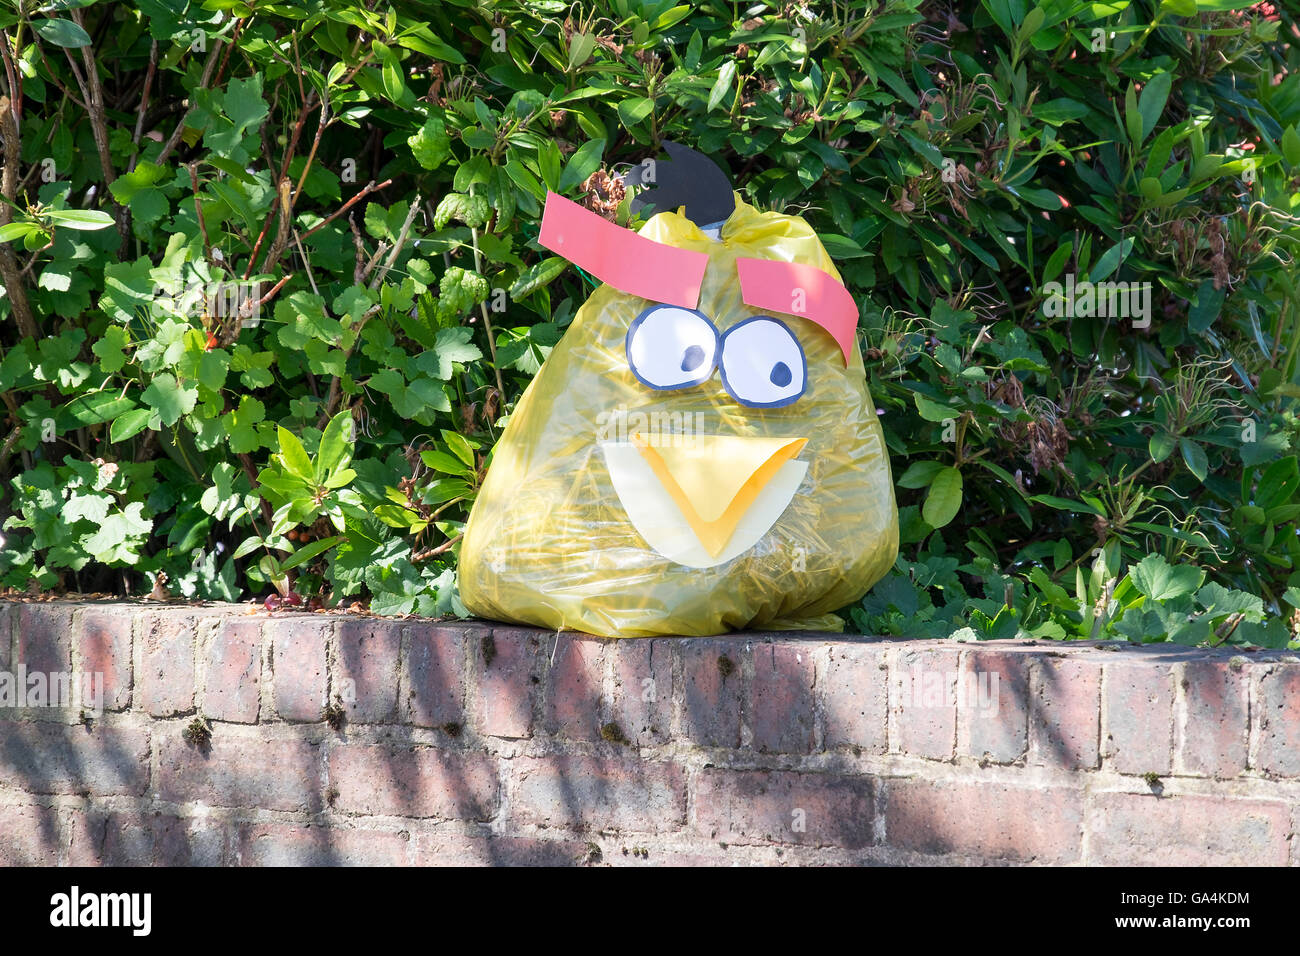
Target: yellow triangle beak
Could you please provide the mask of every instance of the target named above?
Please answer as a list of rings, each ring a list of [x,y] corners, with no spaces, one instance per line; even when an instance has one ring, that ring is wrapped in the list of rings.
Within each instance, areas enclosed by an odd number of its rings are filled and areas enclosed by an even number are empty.
[[[741,519],[763,489],[785,464],[799,454],[808,439],[782,437],[768,438],[721,435],[695,437],[691,447],[670,446],[654,447],[638,434],[630,438],[684,516],[706,551],[715,558],[725,548]]]

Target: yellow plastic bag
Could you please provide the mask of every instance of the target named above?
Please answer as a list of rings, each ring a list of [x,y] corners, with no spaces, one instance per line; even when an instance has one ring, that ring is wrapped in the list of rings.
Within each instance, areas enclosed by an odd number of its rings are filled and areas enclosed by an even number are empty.
[[[678,212],[657,213],[639,232],[644,238],[708,256],[695,310],[676,310],[603,284],[590,296],[523,395],[509,420],[471,514],[460,551],[458,591],[467,609],[484,618],[618,637],[714,635],[735,629],[843,629],[833,612],[858,600],[891,567],[897,552],[898,520],[887,452],[856,341],[845,352],[826,329],[804,317],[755,309],[743,302],[737,259],[777,260],[815,267],[839,281],[834,265],[812,228],[801,217],[759,212],[738,197],[716,240]]]

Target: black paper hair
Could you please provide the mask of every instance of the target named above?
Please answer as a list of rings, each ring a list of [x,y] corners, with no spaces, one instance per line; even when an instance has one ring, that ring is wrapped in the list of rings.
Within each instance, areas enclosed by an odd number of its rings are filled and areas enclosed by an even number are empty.
[[[727,173],[709,157],[678,143],[666,141],[662,144],[670,158],[635,165],[625,177],[626,185],[644,187],[632,198],[631,207],[635,213],[651,205],[658,212],[673,211],[685,205],[685,216],[701,227],[725,221],[731,214],[735,206],[731,183]]]

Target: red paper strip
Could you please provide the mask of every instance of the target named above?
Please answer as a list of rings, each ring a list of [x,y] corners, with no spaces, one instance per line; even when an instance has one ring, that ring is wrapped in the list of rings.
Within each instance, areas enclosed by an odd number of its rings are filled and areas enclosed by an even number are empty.
[[[828,331],[840,346],[847,364],[858,321],[858,307],[847,289],[831,275],[813,266],[774,260],[738,258],[737,265],[743,301],[751,307],[795,316],[813,321]]]
[[[697,306],[708,255],[656,242],[606,220],[577,203],[548,191],[539,238],[540,244],[620,291],[656,302],[692,309]]]

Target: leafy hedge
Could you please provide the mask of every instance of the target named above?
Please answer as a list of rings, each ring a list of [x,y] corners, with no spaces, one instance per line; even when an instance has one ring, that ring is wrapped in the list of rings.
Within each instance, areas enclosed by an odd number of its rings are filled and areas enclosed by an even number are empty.
[[[863,631],[916,635],[1115,637],[1287,645],[1300,596],[1297,242],[1300,238],[1300,65],[1295,18],[1279,4],[1200,0],[993,0],[961,5],[915,0],[831,4],[484,3],[24,0],[0,13],[4,207],[0,207],[0,387],[6,415],[0,438],[1,583],[6,587],[173,593],[217,600],[265,594],[332,602],[366,601],[379,613],[455,611],[455,543],[506,415],[590,289],[590,281],[534,242],[548,187],[629,221],[603,180],[672,138],[719,158],[750,203],[802,213],[819,229],[863,308],[860,335],[899,485],[903,549],[896,569],[849,617]],[[1103,281],[1148,294],[1149,311],[1101,316],[1074,292]]]

